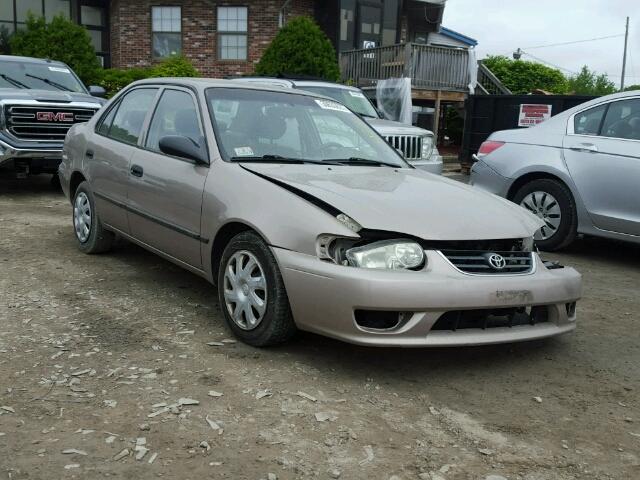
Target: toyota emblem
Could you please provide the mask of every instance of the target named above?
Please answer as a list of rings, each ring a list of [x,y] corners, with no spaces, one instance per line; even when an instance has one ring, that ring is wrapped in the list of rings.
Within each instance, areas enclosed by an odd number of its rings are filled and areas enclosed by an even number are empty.
[[[505,258],[501,255],[496,253],[492,253],[488,255],[487,260],[489,266],[496,270],[501,270],[505,268],[506,266],[506,262]]]

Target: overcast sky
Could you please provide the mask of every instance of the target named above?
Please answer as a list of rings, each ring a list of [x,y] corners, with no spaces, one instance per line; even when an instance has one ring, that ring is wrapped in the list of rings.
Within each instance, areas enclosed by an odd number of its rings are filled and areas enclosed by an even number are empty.
[[[631,17],[626,79],[625,85],[640,84],[640,0],[447,0],[443,22],[444,26],[474,38],[479,42],[477,49],[478,59],[493,54],[511,55],[514,50],[519,47],[542,60],[563,68],[564,73],[577,72],[585,63],[593,70],[606,74],[619,86],[622,63],[624,37],[568,45],[543,48],[526,48],[620,34],[624,34],[625,16]],[[523,59],[534,60],[529,56],[523,56]]]

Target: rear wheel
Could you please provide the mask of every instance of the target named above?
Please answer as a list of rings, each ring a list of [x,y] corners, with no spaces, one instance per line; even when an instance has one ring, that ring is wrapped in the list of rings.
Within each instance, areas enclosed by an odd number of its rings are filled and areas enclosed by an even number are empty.
[[[73,205],[73,220],[74,230],[78,244],[78,248],[83,252],[88,254],[101,253],[110,250],[115,237],[114,233],[107,230],[103,227],[95,207],[95,202],[93,193],[88,182],[84,181],[77,188],[74,196]]]
[[[542,250],[551,251],[560,249],[570,244],[575,238],[577,234],[577,217],[574,198],[568,188],[557,180],[547,179],[538,179],[527,183],[516,192],[513,201],[525,208],[538,217],[546,223],[535,234],[536,245]]]
[[[237,337],[246,343],[255,346],[268,346],[284,342],[290,338],[296,331],[283,281],[276,261],[270,249],[258,235],[252,232],[242,232],[234,237],[225,248],[219,266],[218,279],[219,303],[227,324]]]

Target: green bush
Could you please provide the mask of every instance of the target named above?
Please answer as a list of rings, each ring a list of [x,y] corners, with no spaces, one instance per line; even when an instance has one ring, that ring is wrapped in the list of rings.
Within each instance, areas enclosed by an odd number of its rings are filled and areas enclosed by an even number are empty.
[[[151,77],[149,69],[144,68],[118,69],[104,69],[101,75],[101,79],[97,83],[105,89],[108,97],[110,97],[129,84],[135,81]]]
[[[168,77],[199,77],[199,72],[186,57],[176,56],[167,59],[152,67],[141,68],[119,69],[114,68],[103,70],[98,84],[107,90],[107,97],[111,97],[123,88],[135,81],[147,78]]]
[[[594,95],[598,96],[611,94],[617,91],[615,84],[609,80],[607,74],[598,74],[594,71],[592,71],[585,65],[578,74],[569,78],[568,83],[570,92],[579,95]]]
[[[297,75],[308,75],[334,81],[338,80],[340,75],[336,53],[329,39],[315,22],[309,17],[302,16],[295,18],[288,22],[286,26],[281,29],[268,47],[256,67],[256,74],[273,76],[290,74]]]
[[[536,89],[544,90],[556,94],[562,94],[568,91],[567,79],[561,71],[536,62],[523,60],[513,60],[503,56],[490,56],[482,61],[506,87],[515,94],[526,94],[531,92]]]
[[[71,67],[86,85],[94,83],[100,78],[101,68],[92,45],[90,37],[85,28],[67,19],[63,16],[56,16],[48,24],[43,17],[36,17],[30,14],[27,20],[25,28],[16,32],[9,40],[10,51],[14,55],[19,55],[63,61]]]
[[[188,59],[182,56],[175,56],[168,58],[152,68],[152,77],[198,77],[200,76],[198,71]]]

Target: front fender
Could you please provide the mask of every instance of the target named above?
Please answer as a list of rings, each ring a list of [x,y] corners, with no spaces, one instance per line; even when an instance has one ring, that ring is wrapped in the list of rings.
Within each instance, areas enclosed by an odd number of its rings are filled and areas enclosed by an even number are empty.
[[[289,191],[245,169],[239,164],[215,160],[211,165],[203,196],[202,219],[201,227],[202,236],[210,240],[203,255],[203,264],[208,275],[212,280],[211,269],[212,249],[215,237],[222,227],[232,222],[244,223],[262,236],[269,245],[280,248],[310,255],[316,255],[316,239],[318,235],[326,233],[347,237],[359,237],[355,233],[336,220],[334,215]]]

